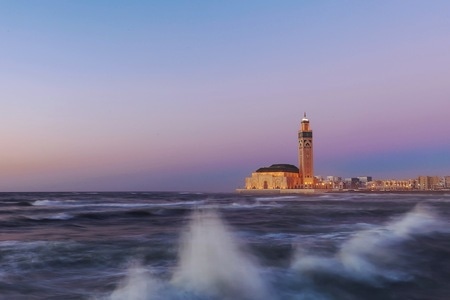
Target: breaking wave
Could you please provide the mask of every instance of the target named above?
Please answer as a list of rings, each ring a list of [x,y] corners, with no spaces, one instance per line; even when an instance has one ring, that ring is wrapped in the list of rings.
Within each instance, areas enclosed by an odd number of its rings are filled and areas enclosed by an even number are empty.
[[[321,256],[308,254],[304,249],[299,248],[292,267],[303,276],[310,276],[314,274],[326,273],[341,277],[346,277],[356,281],[363,281],[378,285],[383,281],[408,281],[413,279],[414,275],[411,271],[410,251],[409,245],[415,243],[415,238],[435,233],[449,233],[448,224],[437,217],[432,209],[423,205],[417,205],[412,211],[384,225],[367,230],[359,231],[348,240],[344,242],[336,254],[329,256]]]
[[[267,295],[266,286],[263,281],[256,263],[250,255],[242,250],[240,246],[233,237],[230,231],[213,210],[201,210],[193,212],[188,230],[184,235],[180,251],[179,264],[172,280],[173,284],[198,293],[213,296],[220,296],[227,299],[264,299]]]
[[[164,283],[160,281],[151,275],[150,271],[145,268],[140,264],[134,261],[128,268],[126,273],[126,277],[120,282],[118,286],[114,292],[110,295],[109,300],[122,300],[126,299],[135,300],[163,300],[164,298],[159,293]]]
[[[172,273],[162,279],[153,273],[151,268],[134,263],[129,267],[124,278],[110,295],[108,300],[131,299],[139,300],[180,299],[240,299],[244,300],[263,299],[298,299],[303,300],[348,299],[386,299],[386,285],[405,282],[413,282],[416,278],[415,267],[410,250],[419,238],[437,233],[450,233],[448,223],[439,218],[431,208],[424,205],[417,205],[413,210],[382,225],[362,226],[364,229],[357,232],[339,246],[335,253],[313,254],[300,247],[293,252],[290,267],[284,268],[271,267],[264,269],[234,235],[215,210],[209,209],[197,210],[192,213],[187,227],[182,234],[178,255],[178,262]],[[296,234],[279,234],[273,236],[269,235],[268,239],[295,240]]]
[[[194,211],[191,216],[188,228],[182,235],[177,267],[170,281],[163,282],[152,276],[150,271],[137,264],[133,264],[128,270],[125,278],[110,296],[110,300],[129,299],[145,300],[150,299],[199,299],[271,299],[267,286],[260,273],[260,269],[252,256],[242,249],[242,245],[236,241],[228,227],[223,223],[217,213],[211,209]]]

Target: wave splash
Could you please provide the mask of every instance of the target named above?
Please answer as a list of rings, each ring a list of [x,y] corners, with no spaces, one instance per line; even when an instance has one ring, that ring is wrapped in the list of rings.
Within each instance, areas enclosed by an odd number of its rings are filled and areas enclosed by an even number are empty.
[[[413,210],[385,224],[354,233],[347,241],[343,242],[335,253],[318,255],[299,248],[293,257],[290,267],[277,270],[273,268],[267,273],[261,274],[262,269],[251,255],[242,246],[216,212],[212,210],[197,210],[192,213],[188,227],[182,235],[177,265],[169,280],[162,280],[152,275],[150,269],[134,264],[128,269],[127,276],[110,296],[108,300],[129,299],[141,300],[178,299],[239,299],[243,300],[258,299],[321,299],[386,299],[389,284],[415,281],[416,275],[414,261],[411,247],[420,242],[420,238],[431,236],[435,233],[450,233],[448,222],[439,218],[431,208],[418,204]]]
[[[412,264],[409,260],[411,249],[407,247],[408,242],[413,244],[416,237],[437,233],[449,232],[448,225],[437,217],[432,209],[424,205],[417,205],[411,212],[388,223],[369,230],[360,231],[347,241],[343,243],[337,253],[332,256],[322,256],[306,254],[304,250],[299,249],[292,267],[303,275],[307,276],[313,273],[326,273],[334,276],[343,277],[376,285],[384,281],[397,282],[414,280],[411,270]]]
[[[138,263],[134,261],[129,267],[125,279],[121,282],[114,292],[110,295],[109,300],[121,300],[125,299],[136,300],[147,300],[152,299],[156,300],[163,299],[158,295],[163,283],[159,281],[151,275],[149,271]]]
[[[138,264],[134,263],[129,267],[125,278],[110,296],[109,300],[130,299],[141,300],[170,299],[272,299],[254,258],[249,255],[235,239],[229,229],[221,220],[219,216],[215,211],[209,209],[194,211],[191,216],[188,228],[182,235],[181,244],[178,256],[178,265],[170,281],[161,281],[152,276],[150,271]]]
[[[266,287],[254,259],[241,249],[233,237],[230,231],[213,210],[202,210],[193,212],[188,230],[184,235],[179,258],[179,264],[172,280],[173,284],[187,290],[210,296],[219,296],[223,299],[264,299],[267,295]]]

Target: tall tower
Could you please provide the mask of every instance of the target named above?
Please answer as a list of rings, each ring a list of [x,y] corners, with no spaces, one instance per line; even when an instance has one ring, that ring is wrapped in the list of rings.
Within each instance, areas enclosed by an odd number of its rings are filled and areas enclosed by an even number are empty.
[[[306,113],[304,113],[299,132],[298,131],[299,150],[298,154],[299,158],[299,168],[301,177],[303,181],[304,188],[314,188],[313,161],[313,140],[312,131],[309,124],[309,121],[306,117]]]

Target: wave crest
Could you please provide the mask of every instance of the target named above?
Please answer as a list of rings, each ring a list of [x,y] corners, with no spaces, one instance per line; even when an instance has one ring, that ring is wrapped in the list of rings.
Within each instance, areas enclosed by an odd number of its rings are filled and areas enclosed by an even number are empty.
[[[348,241],[344,242],[337,253],[331,257],[311,255],[298,251],[292,267],[305,275],[311,273],[324,273],[347,277],[359,281],[375,283],[381,280],[396,281],[408,281],[413,279],[413,274],[409,268],[409,250],[405,243],[414,242],[415,237],[441,232],[449,232],[448,224],[439,218],[430,207],[419,204],[413,210],[398,218],[384,225],[378,226],[372,229],[360,231],[353,235]]]

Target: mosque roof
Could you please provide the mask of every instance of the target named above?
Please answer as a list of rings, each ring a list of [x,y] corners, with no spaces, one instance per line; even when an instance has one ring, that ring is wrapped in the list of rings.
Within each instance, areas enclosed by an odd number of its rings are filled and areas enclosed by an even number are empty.
[[[274,164],[269,167],[263,167],[256,170],[257,173],[270,172],[282,172],[299,173],[299,169],[295,166],[290,164]]]

